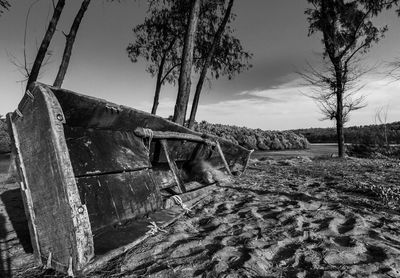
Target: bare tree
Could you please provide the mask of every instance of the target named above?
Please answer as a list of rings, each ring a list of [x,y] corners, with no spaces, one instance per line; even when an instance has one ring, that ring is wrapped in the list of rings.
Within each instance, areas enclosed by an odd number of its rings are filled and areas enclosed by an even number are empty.
[[[183,50],[182,55],[182,61],[180,71],[178,93],[174,110],[173,121],[181,125],[184,125],[186,115],[190,92],[191,82],[191,75],[193,58],[194,46],[196,32],[198,19],[200,8],[201,0],[191,0],[192,4],[184,42]]]
[[[23,76],[24,78],[23,80],[19,81],[21,84],[28,80],[30,73],[30,68],[27,57],[27,49],[26,47],[27,37],[29,17],[32,9],[40,0],[36,0],[30,4],[25,18],[24,38],[23,41],[23,60],[21,61],[15,56],[10,53],[6,53],[9,57],[10,61],[18,70]],[[44,66],[48,61],[48,59],[46,59],[42,62],[42,66]],[[50,57],[49,55],[46,57]]]
[[[83,17],[91,1],[92,0],[84,0],[82,3],[80,8],[74,20],[70,30],[69,34],[64,34],[66,38],[66,42],[63,54],[61,63],[56,77],[53,85],[56,87],[61,87],[67,71],[69,64],[73,46],[75,41],[76,35],[81,23]]]
[[[31,84],[36,81],[39,75],[39,72],[42,66],[43,60],[44,60],[48,50],[48,48],[55,32],[58,22],[62,12],[65,5],[65,0],[59,0],[54,8],[54,12],[47,29],[36,56],[35,60],[31,69],[29,75],[26,87],[27,90]]]
[[[334,68],[330,65],[324,65],[324,68],[320,68],[318,69],[308,64],[308,68],[302,72],[298,72],[305,82],[304,85],[308,86],[311,92],[309,93],[301,92],[306,96],[312,99],[318,106],[323,116],[321,120],[336,120],[337,110],[338,110],[337,105],[336,91],[334,87],[336,77]],[[343,93],[342,118],[344,124],[350,120],[350,113],[353,111],[366,107],[365,96],[359,93],[364,86],[359,82],[361,77],[370,70],[364,70],[362,66],[357,63],[355,63],[348,66],[349,70],[348,71]]]
[[[387,68],[388,68],[387,73],[388,76],[394,78],[395,81],[399,81],[400,79],[400,59],[398,56],[395,60],[395,61],[388,63]]]
[[[389,8],[398,0],[355,0],[351,1],[337,0],[306,0],[311,4],[311,8],[306,10],[307,19],[309,23],[309,35],[319,32],[322,33],[322,41],[324,48],[323,57],[325,62],[328,66],[327,71],[320,73],[312,69],[310,74],[306,74],[306,80],[311,83],[320,88],[320,97],[316,98],[319,102],[323,110],[328,114],[330,119],[336,119],[336,126],[338,142],[338,157],[344,157],[344,136],[343,129],[345,121],[350,111],[361,108],[362,99],[359,101],[350,99],[348,94],[345,93],[349,91],[349,84],[357,79],[359,74],[351,74],[356,68],[357,61],[369,50],[372,45],[380,40],[388,29],[386,25],[380,28],[375,26],[372,20],[375,17],[385,8]]]
[[[375,114],[375,123],[383,126],[383,131],[385,146],[388,147],[389,147],[388,134],[387,130],[388,116],[389,105],[385,105],[387,106],[379,107],[377,110]]]

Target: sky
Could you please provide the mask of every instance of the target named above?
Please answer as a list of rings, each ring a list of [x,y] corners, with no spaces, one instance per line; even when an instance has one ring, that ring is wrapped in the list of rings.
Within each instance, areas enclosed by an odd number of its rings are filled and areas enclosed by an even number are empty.
[[[310,88],[302,86],[303,82],[297,72],[305,70],[307,63],[317,66],[321,63],[322,44],[318,35],[309,37],[307,20],[304,12],[308,5],[306,0],[236,0],[233,11],[238,15],[233,26],[245,49],[253,53],[252,68],[231,80],[223,77],[204,85],[196,120],[271,130],[281,130],[314,127],[334,127],[333,121],[321,121],[322,116],[316,104],[304,94],[310,93]],[[63,88],[104,99],[150,112],[155,88],[155,80],[145,71],[146,63],[142,60],[132,64],[127,55],[126,46],[135,39],[132,30],[136,25],[142,23],[146,15],[147,3],[143,0],[133,1],[127,0],[111,3],[104,0],[93,0],[81,24],[76,40]],[[24,92],[23,76],[16,65],[23,61],[25,21],[30,4],[35,2],[27,19],[26,50],[28,63],[33,61],[52,13],[52,5],[50,0],[25,1],[11,1],[12,8],[0,16],[0,116],[15,110]],[[376,111],[381,107],[388,107],[388,121],[400,121],[400,82],[395,82],[382,74],[385,65],[400,57],[400,19],[392,10],[381,14],[376,23],[379,27],[386,24],[390,27],[384,39],[372,48],[365,58],[365,65],[375,65],[376,70],[363,77],[360,82],[365,87],[359,92],[366,96],[366,107],[351,114],[349,125],[359,125],[374,124]],[[50,48],[49,62],[41,73],[39,81],[48,84],[53,84],[61,59],[65,41],[63,32],[67,33],[81,2],[76,0],[67,2]],[[177,87],[166,85],[162,89],[158,114],[165,117],[172,115],[177,93]],[[198,77],[193,73],[191,82],[194,88]]]

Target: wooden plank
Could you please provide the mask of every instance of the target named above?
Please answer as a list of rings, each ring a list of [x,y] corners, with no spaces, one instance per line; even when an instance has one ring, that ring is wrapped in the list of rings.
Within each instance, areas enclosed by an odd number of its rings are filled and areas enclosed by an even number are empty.
[[[62,110],[52,92],[43,87],[35,84],[31,97],[25,94],[18,108],[23,117],[15,113],[10,117],[13,127],[13,134],[18,152],[17,161],[23,183],[21,185],[25,196],[24,203],[31,226],[31,238],[34,248],[36,260],[46,262],[50,253],[52,253],[51,266],[62,272],[66,272],[72,259],[73,271],[79,271],[94,255],[93,243],[87,211],[85,206],[81,203],[73,172],[63,131],[64,116]]]
[[[205,186],[198,183],[196,183],[197,188],[194,190],[188,191],[184,193],[178,195],[181,199],[183,203],[186,203],[193,199],[195,199],[201,196],[205,196],[209,195],[212,190],[216,189],[218,185],[214,184]],[[171,197],[164,200],[164,208],[167,209],[175,206],[179,206],[175,201],[173,197],[171,195]]]
[[[225,168],[227,171],[229,175],[233,175],[232,174],[230,170],[229,166],[226,160],[223,152],[220,145],[217,140],[216,145],[217,149],[222,161],[223,161]]]
[[[169,131],[154,131],[150,129],[146,132],[146,129],[142,128],[143,127],[139,127],[134,130],[134,132],[137,136],[145,138],[162,139],[169,139],[193,141],[194,142],[199,142],[211,145],[215,145],[215,143],[207,139],[197,135],[192,134],[184,133]]]
[[[21,190],[21,194],[25,210],[26,216],[28,220],[28,225],[31,239],[31,243],[33,250],[36,265],[40,265],[42,263],[41,258],[41,252],[39,244],[37,228],[34,220],[35,218],[35,213],[33,209],[33,204],[31,195],[29,187],[25,187],[26,181],[26,170],[22,161],[22,157],[20,149],[19,137],[13,136],[17,134],[16,127],[12,120],[12,115],[10,112],[7,116],[7,120],[10,132],[10,137],[12,142],[11,147],[14,159],[15,159],[16,169],[19,176],[18,181]]]
[[[74,127],[64,126],[66,140],[75,176],[82,176],[100,173],[113,173],[125,171],[131,171],[151,167],[149,159],[149,155],[144,146],[141,138],[135,136],[133,132],[106,130],[85,129],[80,127]]]
[[[155,212],[148,215],[148,221],[141,221],[133,222],[132,225],[120,230],[125,236],[126,245],[121,245],[117,248],[113,248],[108,252],[103,255],[95,257],[86,267],[82,272],[82,274],[87,274],[96,270],[107,264],[111,260],[124,253],[130,250],[144,241],[152,235],[147,233],[148,229],[140,231],[141,233],[130,232],[131,228],[133,230],[137,227],[141,227],[149,225],[150,221],[156,221],[159,225],[160,228],[165,228],[172,224],[186,213],[179,207],[175,206],[168,209]],[[191,209],[206,197],[206,194],[203,194],[185,203],[188,208]],[[103,234],[102,237],[95,240],[106,241],[110,239],[110,237],[115,236],[118,230],[112,230],[111,234]],[[212,187],[208,192],[209,194],[212,189]]]
[[[214,141],[218,140],[220,144],[227,162],[229,164],[231,172],[238,174],[245,170],[251,152],[240,146],[218,137],[207,134],[207,135],[199,133],[181,126],[155,115],[129,107],[119,105],[97,98],[81,95],[67,90],[50,87],[56,96],[65,112],[66,122],[71,126],[78,126],[90,128],[122,130],[132,131],[139,127],[152,129],[154,131],[163,131],[183,133],[194,135]],[[170,151],[171,154],[176,153],[175,161],[183,159],[188,152],[185,145],[183,149],[171,142]],[[213,161],[218,162],[223,166],[218,154],[213,157]]]
[[[158,187],[153,180],[151,170],[146,169],[138,171],[77,178],[77,182],[82,202],[87,206],[92,232],[95,233],[105,227],[123,223],[126,220],[141,216],[158,209],[162,208],[162,202],[160,193]]]
[[[105,129],[124,130],[132,131],[139,127],[149,128],[153,130],[183,132],[187,131],[188,129],[165,119],[159,116],[154,115],[129,107],[109,102],[103,99],[87,96],[63,89],[48,86],[53,92],[57,98],[64,112],[67,123],[71,126],[79,126],[89,128]],[[192,130],[191,133],[195,134]]]
[[[168,145],[169,155],[172,160],[178,162],[182,162],[190,160],[190,159],[195,151],[197,146],[200,143],[181,140],[179,141],[173,140],[168,141]],[[152,162],[163,163],[168,163],[167,159],[164,152],[161,152],[157,157],[155,147],[158,140],[154,140],[150,150],[150,157]]]
[[[161,140],[161,145],[167,160],[170,168],[174,176],[178,189],[180,193],[186,192],[186,190],[183,184],[182,178],[180,176],[179,170],[173,160],[171,160],[168,147],[168,144],[166,140]]]

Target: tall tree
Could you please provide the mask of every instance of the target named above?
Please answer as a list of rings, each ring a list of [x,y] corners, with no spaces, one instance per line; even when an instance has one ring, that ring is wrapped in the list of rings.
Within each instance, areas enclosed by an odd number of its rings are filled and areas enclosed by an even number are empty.
[[[70,30],[69,34],[64,34],[66,38],[66,42],[63,54],[61,63],[55,80],[53,85],[56,87],[61,87],[67,71],[69,64],[73,46],[75,41],[76,35],[81,23],[83,17],[91,1],[92,0],[84,0],[82,3],[80,8],[74,19],[73,23]]]
[[[173,121],[181,125],[183,125],[185,121],[186,113],[190,94],[192,66],[194,49],[195,38],[200,8],[201,0],[192,0],[192,5],[191,9],[184,42],[182,54],[178,87],[178,93],[174,110]]]
[[[8,10],[10,7],[9,1],[7,0],[0,0],[0,17],[1,15],[4,11],[4,10]]]
[[[34,62],[29,75],[26,88],[27,89],[29,88],[30,84],[36,81],[39,75],[40,70],[44,59],[53,36],[60,17],[62,12],[65,5],[65,0],[59,0],[56,5],[51,19],[48,27],[45,34],[38,51]]]
[[[167,0],[150,7],[149,14],[143,23],[134,28],[134,33],[136,37],[135,41],[127,46],[127,51],[132,62],[137,62],[139,57],[144,58],[148,63],[147,70],[152,76],[156,77],[156,89],[153,102],[152,113],[155,114],[157,109],[161,87],[165,82],[175,84],[179,76],[179,69],[184,38],[190,6],[190,1],[181,1]],[[213,57],[209,66],[209,72],[212,78],[218,79],[221,76],[226,76],[230,79],[236,74],[250,67],[249,61],[252,55],[244,50],[240,42],[234,35],[234,30],[229,27],[229,22],[234,21],[235,15],[231,13],[231,15],[220,42],[216,48]],[[222,21],[226,10],[226,0],[203,0],[200,9],[194,52],[193,66],[196,73],[200,73],[210,50],[216,34],[216,30]]]
[[[306,0],[313,6],[305,11],[309,24],[309,35],[319,32],[322,33],[322,42],[324,47],[323,56],[324,60],[328,65],[328,70],[325,72],[317,72],[312,69],[311,74],[306,74],[306,80],[313,85],[320,87],[320,93],[322,97],[328,105],[326,106],[331,113],[330,118],[336,120],[336,125],[338,145],[338,157],[344,157],[344,137],[343,128],[345,120],[344,105],[346,101],[348,89],[348,85],[354,82],[361,76],[353,71],[357,69],[356,65],[373,44],[379,41],[387,30],[387,25],[380,28],[376,27],[372,19],[378,15],[385,8],[390,8],[392,4],[398,1],[382,0],[354,0],[350,1],[338,0]]]
[[[196,86],[195,94],[193,100],[188,126],[189,128],[193,127],[198,106],[201,92],[207,72],[210,66],[212,60],[214,56],[215,51],[220,42],[222,36],[231,14],[233,3],[234,5],[234,0],[229,0],[228,6],[225,13],[224,17],[215,34],[213,41],[206,57],[203,64],[198,82]]]
[[[152,110],[151,114],[156,114],[159,102],[161,87],[165,82],[174,83],[179,76],[180,56],[178,49],[181,49],[182,43],[182,35],[185,31],[182,22],[186,18],[185,16],[187,9],[187,1],[164,1],[166,2],[151,4],[149,10],[149,16],[145,19],[144,23],[137,26],[133,29],[136,39],[134,43],[130,43],[127,48],[128,55],[132,62],[137,62],[141,55],[149,64],[146,70],[153,76],[157,76],[156,81],[156,86]]]

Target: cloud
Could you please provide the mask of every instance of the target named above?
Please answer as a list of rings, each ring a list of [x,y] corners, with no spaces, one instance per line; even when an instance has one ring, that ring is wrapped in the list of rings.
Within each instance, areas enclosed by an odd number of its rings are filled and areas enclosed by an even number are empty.
[[[238,93],[239,96],[250,96],[267,99],[272,102],[285,102],[299,100],[304,96],[301,94],[310,89],[301,85],[301,79],[295,79],[277,86],[273,86],[267,89],[258,89],[248,90]]]
[[[304,122],[308,122],[312,125],[318,124],[318,111],[312,101],[305,97],[301,101],[285,103],[283,102],[271,102],[267,99],[259,98],[249,98],[236,100],[222,101],[217,103],[206,105],[199,105],[197,120],[205,120],[211,122],[256,128],[277,130],[282,129],[289,129],[304,126]]]
[[[320,121],[322,116],[316,104],[309,98],[299,92],[307,93],[311,92],[311,88],[301,86],[301,80],[297,79],[266,89],[255,89],[244,91],[239,94],[240,98],[223,100],[208,104],[200,103],[197,114],[196,121],[205,120],[212,123],[217,123],[226,124],[271,130],[280,130],[313,127],[332,127],[335,123],[331,121]],[[351,114],[349,125],[365,125],[374,123],[374,116],[378,108],[389,104],[389,110],[388,115],[389,121],[393,121],[400,120],[400,83],[391,83],[376,76],[368,76],[363,80],[366,85],[361,92],[366,96],[368,105],[361,110],[355,111]],[[175,99],[171,97],[164,97],[161,101],[157,113],[165,118],[173,114]],[[139,102],[135,107],[146,111],[150,111],[152,102]],[[189,116],[191,106],[188,107],[188,114]]]

